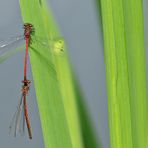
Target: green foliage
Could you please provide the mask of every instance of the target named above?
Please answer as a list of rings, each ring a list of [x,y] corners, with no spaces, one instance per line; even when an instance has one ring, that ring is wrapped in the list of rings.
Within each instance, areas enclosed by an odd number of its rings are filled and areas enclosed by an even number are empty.
[[[105,59],[106,67],[107,86],[108,92],[108,102],[109,118],[110,136],[110,140],[111,148],[144,148],[148,147],[147,140],[148,135],[147,104],[146,81],[145,51],[144,44],[143,18],[142,4],[141,0],[101,0],[102,20],[104,36]]]

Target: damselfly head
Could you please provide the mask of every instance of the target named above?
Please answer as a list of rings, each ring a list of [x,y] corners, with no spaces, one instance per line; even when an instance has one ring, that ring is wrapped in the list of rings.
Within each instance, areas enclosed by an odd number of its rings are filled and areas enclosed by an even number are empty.
[[[32,24],[30,23],[25,23],[24,26],[24,35],[27,35],[33,32],[34,32],[34,28]]]
[[[33,29],[33,25],[30,23],[25,23],[24,25],[24,29]]]

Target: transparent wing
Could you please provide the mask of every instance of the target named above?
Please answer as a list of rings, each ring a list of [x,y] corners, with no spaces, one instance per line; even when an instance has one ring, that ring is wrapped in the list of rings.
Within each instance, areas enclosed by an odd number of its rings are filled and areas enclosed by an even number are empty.
[[[44,38],[37,36],[33,35],[35,36],[32,36],[31,43],[34,43],[35,41],[35,43],[40,45],[44,47],[51,47],[52,45],[52,44],[56,43],[57,46],[57,41],[60,45],[61,43],[61,47],[62,46],[64,42],[64,38],[62,37],[58,37],[50,39],[46,38]]]
[[[30,48],[41,58],[45,60],[42,60],[42,62],[46,62],[44,63],[48,65],[47,66],[52,73],[50,73],[51,77],[52,78],[57,81],[56,72],[54,64],[49,60],[46,59],[47,58],[43,56],[45,55],[43,55],[36,49],[32,47]],[[42,59],[40,59],[40,60],[41,60]]]
[[[12,37],[5,41],[0,41],[0,63],[4,61],[19,51],[21,51],[25,46],[24,37],[22,36],[18,36],[20,37]],[[19,47],[21,48],[18,48]]]
[[[9,46],[16,43],[17,42],[22,41],[20,40],[24,40],[24,36],[22,34],[21,36],[13,37],[11,37],[6,40],[1,40],[0,43],[0,51],[5,47]]]
[[[17,107],[17,110],[14,115],[12,119],[11,123],[9,127],[9,133],[10,135],[13,131],[13,134],[16,138],[16,136],[19,132],[22,136],[24,133],[24,128],[25,124],[24,115],[24,107],[23,100],[23,96],[22,94],[20,101],[19,99],[19,103]]]
[[[18,52],[21,51],[25,50],[25,45],[20,46],[22,47],[12,49],[12,50],[6,52],[1,55],[0,56],[0,63],[4,62],[6,60]]]
[[[42,38],[36,36],[32,37],[32,44],[34,41],[36,45],[37,44],[38,45],[39,43],[39,47],[39,49],[37,45],[37,48],[32,46],[31,44],[30,47],[38,56],[39,54],[39,57],[45,59],[41,61],[44,62],[45,62],[45,63],[52,73],[50,73],[51,77],[52,78],[57,81],[56,70],[54,64],[53,65],[52,61],[48,60],[48,52],[46,55],[39,51],[41,49],[40,47],[43,47],[41,46],[45,47],[50,48],[51,51],[55,54],[62,55],[64,52],[64,38],[62,37],[58,37],[50,40]],[[47,54],[47,58],[46,56]]]
[[[23,107],[22,112],[20,123],[19,130],[20,135],[23,136],[25,132],[25,122],[24,109],[24,102],[23,104],[23,105],[22,109]]]
[[[19,51],[23,51],[21,50],[25,49],[25,44],[24,35],[16,37],[11,37],[8,39],[4,41],[0,41],[0,63],[1,63],[7,59],[12,56]],[[51,39],[44,38],[33,35],[34,36],[31,36],[30,46],[31,48],[31,44],[34,43],[38,45],[40,46],[38,47],[43,47],[50,48],[55,54],[62,55],[64,52],[64,38],[62,37],[58,37]]]

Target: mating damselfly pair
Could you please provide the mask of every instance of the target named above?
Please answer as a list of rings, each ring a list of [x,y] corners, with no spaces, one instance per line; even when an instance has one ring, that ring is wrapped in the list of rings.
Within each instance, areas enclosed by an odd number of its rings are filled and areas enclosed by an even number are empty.
[[[24,78],[22,82],[23,83],[21,91],[22,94],[17,107],[17,110],[14,115],[12,121],[10,125],[10,133],[13,132],[14,132],[14,136],[15,136],[19,133],[23,134],[24,132],[25,126],[25,122],[28,130],[28,132],[29,138],[32,139],[32,133],[30,121],[29,117],[27,101],[27,97],[29,90],[31,81],[27,79],[27,68],[29,53],[29,48],[32,43],[33,42],[34,42],[40,46],[46,46],[46,48],[52,48],[55,53],[60,53],[60,54],[64,52],[64,41],[62,37],[59,37],[52,40],[52,46],[47,39],[45,39],[38,37],[35,36],[35,29],[32,24],[28,23],[25,23],[23,29],[24,27],[24,34],[20,36],[9,38],[9,40],[0,42],[0,58],[2,57],[6,58],[12,55],[15,52],[12,52],[13,49],[10,50],[8,47],[14,44],[16,44],[24,40],[25,42],[25,47],[24,66]],[[5,49],[8,48],[7,50]]]

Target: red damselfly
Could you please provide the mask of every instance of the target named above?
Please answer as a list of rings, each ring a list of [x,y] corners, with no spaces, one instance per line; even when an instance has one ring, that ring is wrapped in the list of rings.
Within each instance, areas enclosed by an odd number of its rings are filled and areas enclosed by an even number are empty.
[[[0,59],[4,60],[15,53],[18,50],[9,49],[9,48],[12,44],[16,44],[22,41],[25,41],[25,47],[24,66],[24,78],[22,82],[23,83],[21,93],[22,91],[22,94],[18,105],[17,110],[13,117],[12,121],[10,125],[10,132],[14,131],[14,135],[15,137],[18,133],[18,132],[23,134],[24,133],[25,121],[27,126],[29,138],[32,139],[32,135],[31,126],[29,118],[28,108],[27,101],[27,96],[29,91],[31,80],[30,82],[27,78],[27,67],[29,50],[28,49],[32,43],[33,41],[41,46],[45,46],[51,49],[56,54],[60,55],[64,53],[64,41],[62,37],[58,37],[53,39],[52,36],[50,40],[44,39],[40,37],[40,38],[35,36],[35,30],[32,24],[28,23],[25,23],[24,26],[24,34],[20,36],[15,37],[11,37],[8,41],[4,41],[0,42]]]
[[[20,102],[18,106],[17,112],[16,112],[14,117],[13,120],[12,125],[10,125],[10,129],[12,129],[13,122],[15,121],[15,133],[14,133],[16,137],[17,132],[20,127],[21,117],[22,116],[23,120],[22,118],[23,126],[23,132],[24,130],[25,120],[26,122],[26,123],[28,131],[29,138],[32,139],[32,135],[31,126],[29,118],[27,102],[27,95],[30,87],[30,83],[31,83],[27,78],[27,71],[28,55],[28,50],[31,37],[32,32],[33,34],[34,28],[33,30],[33,25],[29,23],[25,23],[27,24],[24,24],[24,38],[26,42],[25,54],[24,61],[24,80],[22,82],[23,84],[21,92],[22,90],[22,96]]]

